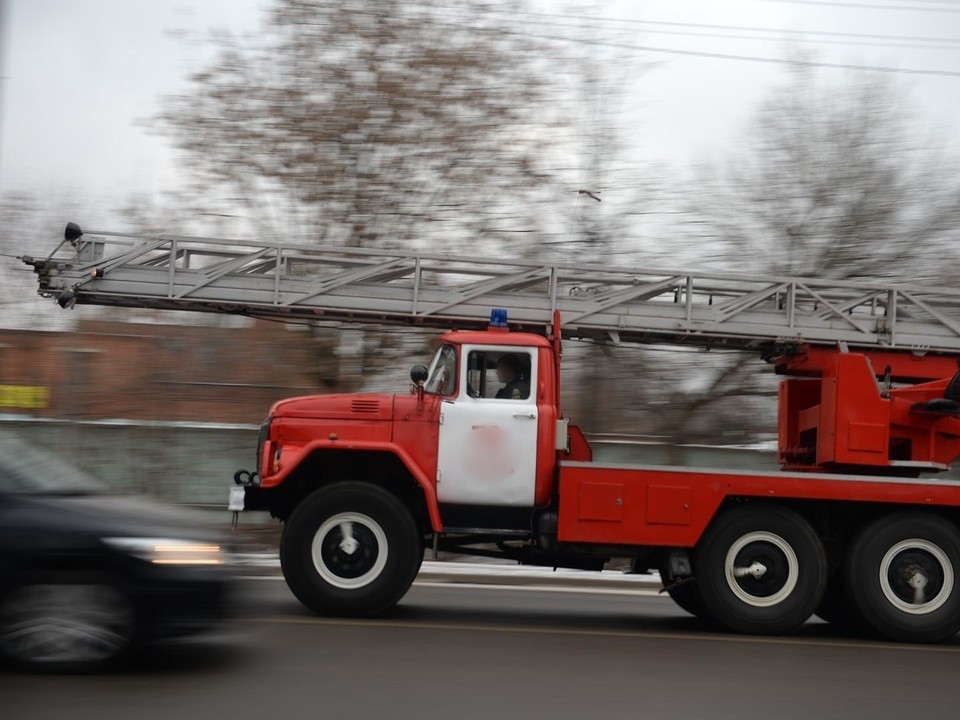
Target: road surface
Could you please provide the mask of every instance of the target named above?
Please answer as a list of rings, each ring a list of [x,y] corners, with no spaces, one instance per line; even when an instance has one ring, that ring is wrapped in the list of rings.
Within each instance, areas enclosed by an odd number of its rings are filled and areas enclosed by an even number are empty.
[[[761,718],[765,720],[844,718],[953,718],[960,703],[960,641],[940,646],[898,645],[842,636],[826,624],[810,622],[799,635],[788,638],[744,637],[715,633],[652,591],[530,589],[420,582],[390,617],[374,621],[327,619],[309,615],[278,579],[262,578],[241,581],[239,617],[216,635],[162,644],[113,675],[89,677],[48,677],[0,675],[0,718],[7,720],[57,719],[128,720],[253,719],[442,718],[446,720],[536,718],[677,718],[682,719]]]

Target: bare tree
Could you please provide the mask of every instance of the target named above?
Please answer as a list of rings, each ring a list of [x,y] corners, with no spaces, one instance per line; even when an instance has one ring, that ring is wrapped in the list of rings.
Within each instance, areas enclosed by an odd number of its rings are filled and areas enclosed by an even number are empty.
[[[743,271],[837,279],[870,278],[936,281],[945,258],[953,255],[952,242],[960,228],[960,168],[941,143],[921,141],[921,126],[907,109],[907,101],[890,79],[877,75],[856,75],[837,85],[828,84],[808,70],[798,70],[762,104],[740,147],[732,151],[725,165],[707,173],[690,211],[694,240],[712,256],[712,264]],[[711,361],[706,372],[679,355],[668,371],[701,378],[683,388],[673,383],[665,394],[660,430],[678,442],[717,437],[725,416],[737,415],[737,424],[770,414],[773,405],[765,401],[766,414],[751,397],[773,394],[774,388],[755,357],[736,355]]]
[[[249,230],[308,241],[382,247],[433,247],[483,239],[490,252],[536,226],[537,210],[531,203],[546,175],[540,161],[552,119],[548,104],[549,66],[558,53],[537,41],[509,30],[509,14],[485,11],[491,7],[507,10],[516,3],[470,0],[455,7],[399,0],[327,2],[319,0],[277,0],[257,37],[239,39],[220,35],[217,60],[192,77],[192,92],[167,99],[157,129],[172,138],[193,180],[192,197],[206,211],[240,212],[251,220]]]
[[[565,149],[554,183],[557,206],[554,221],[558,226],[542,234],[544,241],[536,250],[537,256],[547,262],[606,264],[634,263],[641,257],[636,229],[638,215],[649,210],[659,201],[657,181],[650,173],[638,143],[640,137],[634,116],[628,124],[624,109],[647,66],[623,54],[607,50],[598,53],[595,42],[617,39],[615,35],[597,35],[595,28],[585,28],[570,38],[574,40],[586,39],[589,43],[572,47],[576,70],[567,81],[567,97],[571,99],[565,136],[559,144]],[[636,431],[646,393],[636,379],[643,375],[643,356],[635,349],[570,342],[565,345],[565,381],[563,385],[563,409],[594,433]]]

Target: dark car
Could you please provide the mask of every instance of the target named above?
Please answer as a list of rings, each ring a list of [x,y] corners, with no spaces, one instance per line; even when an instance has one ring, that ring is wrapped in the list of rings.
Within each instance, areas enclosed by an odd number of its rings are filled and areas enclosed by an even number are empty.
[[[200,631],[215,625],[224,615],[227,584],[222,551],[216,535],[182,516],[180,511],[150,502],[110,495],[94,479],[11,436],[0,434],[0,661],[26,669],[83,670],[96,668],[117,660],[136,645],[156,639]]]

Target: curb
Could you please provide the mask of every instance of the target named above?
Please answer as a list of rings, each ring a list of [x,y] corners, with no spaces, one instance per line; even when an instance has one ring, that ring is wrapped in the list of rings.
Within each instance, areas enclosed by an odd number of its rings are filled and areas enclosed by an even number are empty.
[[[613,570],[594,572],[531,566],[478,564],[454,562],[424,561],[417,579],[426,579],[432,582],[509,585],[591,588],[648,589],[660,589],[662,585],[658,574],[636,575]]]
[[[583,571],[533,566],[425,560],[416,579],[438,583],[594,588],[661,590],[662,584],[657,572],[646,575],[627,574],[616,570],[604,570],[600,572]],[[245,574],[276,575],[280,568],[279,560],[273,553],[246,553],[233,555],[233,566]]]

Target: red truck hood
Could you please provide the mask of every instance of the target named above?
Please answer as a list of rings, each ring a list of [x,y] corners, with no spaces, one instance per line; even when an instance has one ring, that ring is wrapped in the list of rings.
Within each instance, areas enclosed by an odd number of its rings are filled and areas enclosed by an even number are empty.
[[[304,396],[285,399],[273,405],[270,412],[270,417],[360,420],[391,420],[393,416],[394,396],[385,394],[364,394],[352,393]]]

